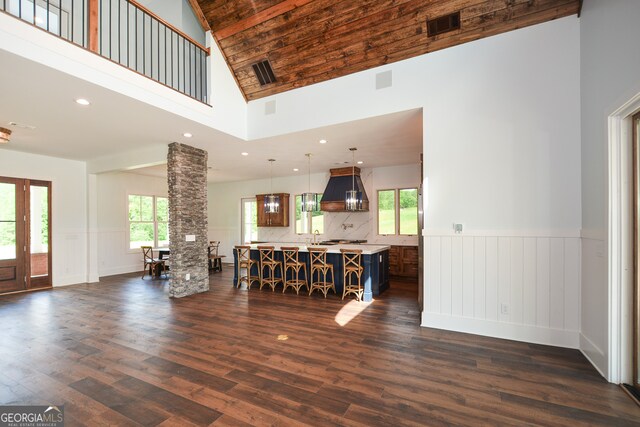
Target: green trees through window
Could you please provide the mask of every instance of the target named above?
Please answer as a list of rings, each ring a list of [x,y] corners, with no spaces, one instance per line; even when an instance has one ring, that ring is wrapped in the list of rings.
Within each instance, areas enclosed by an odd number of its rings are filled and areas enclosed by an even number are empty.
[[[310,234],[317,230],[320,234],[324,234],[324,214],[322,211],[306,212],[302,211],[302,195],[295,195],[295,232],[298,234]],[[320,195],[319,202],[321,199],[322,195]]]
[[[129,195],[128,217],[129,219],[129,249],[136,249],[142,246],[152,246],[157,247],[168,246],[169,242],[168,225],[168,199],[164,197],[154,196]]]
[[[16,215],[15,211],[16,207],[16,201],[15,203],[16,193],[15,184],[4,183],[0,183],[0,259],[14,259],[16,256]]]
[[[378,234],[383,235],[417,235],[418,231],[418,192],[416,188],[404,189],[378,190]]]

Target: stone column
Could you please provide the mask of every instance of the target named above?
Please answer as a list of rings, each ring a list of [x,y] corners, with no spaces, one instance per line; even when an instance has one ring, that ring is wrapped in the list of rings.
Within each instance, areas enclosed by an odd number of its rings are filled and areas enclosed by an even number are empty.
[[[170,248],[171,252],[170,297],[182,297],[209,290],[207,239],[207,152],[190,146],[178,143],[170,143],[168,154],[169,226]]]

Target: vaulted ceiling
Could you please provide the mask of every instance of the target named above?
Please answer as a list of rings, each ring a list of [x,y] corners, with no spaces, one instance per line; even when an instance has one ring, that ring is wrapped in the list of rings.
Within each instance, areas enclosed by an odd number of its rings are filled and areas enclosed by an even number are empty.
[[[312,84],[508,31],[579,13],[581,0],[259,0],[191,0],[205,26],[208,24],[247,100],[252,100]],[[426,21],[459,12],[459,28],[435,35],[428,34]],[[276,82],[261,85],[252,65],[268,59],[275,75]]]

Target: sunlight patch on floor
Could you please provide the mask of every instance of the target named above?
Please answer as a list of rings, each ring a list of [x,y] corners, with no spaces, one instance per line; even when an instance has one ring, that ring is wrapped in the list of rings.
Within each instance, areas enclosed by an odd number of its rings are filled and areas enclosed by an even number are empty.
[[[355,300],[351,300],[351,301],[341,308],[339,312],[336,314],[335,319],[336,323],[343,327],[365,310],[373,302],[360,302]]]

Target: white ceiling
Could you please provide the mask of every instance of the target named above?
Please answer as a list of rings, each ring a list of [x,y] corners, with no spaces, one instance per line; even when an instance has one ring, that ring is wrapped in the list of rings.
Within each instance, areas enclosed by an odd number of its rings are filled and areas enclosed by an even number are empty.
[[[274,176],[295,175],[293,168],[300,168],[299,174],[308,172],[306,153],[312,153],[312,172],[320,172],[352,162],[348,147],[357,147],[356,160],[363,160],[362,167],[376,167],[417,163],[422,149],[422,113],[420,109],[407,111],[258,140],[245,141],[77,78],[0,50],[0,91],[2,98],[0,105],[0,125],[14,130],[10,143],[2,148],[78,160],[89,160],[119,152],[155,146],[165,146],[174,140],[208,150],[210,167],[209,180],[215,182],[263,178],[269,176],[269,158],[275,158]],[[128,171],[135,173],[158,176],[167,176],[165,164]],[[81,96],[92,101],[90,108],[80,106],[73,101]],[[9,126],[9,122],[35,126],[34,130]],[[183,132],[191,132],[194,136],[189,139],[182,137]],[[319,144],[319,139],[327,139],[327,144]],[[248,152],[249,156],[242,156],[240,152]]]

